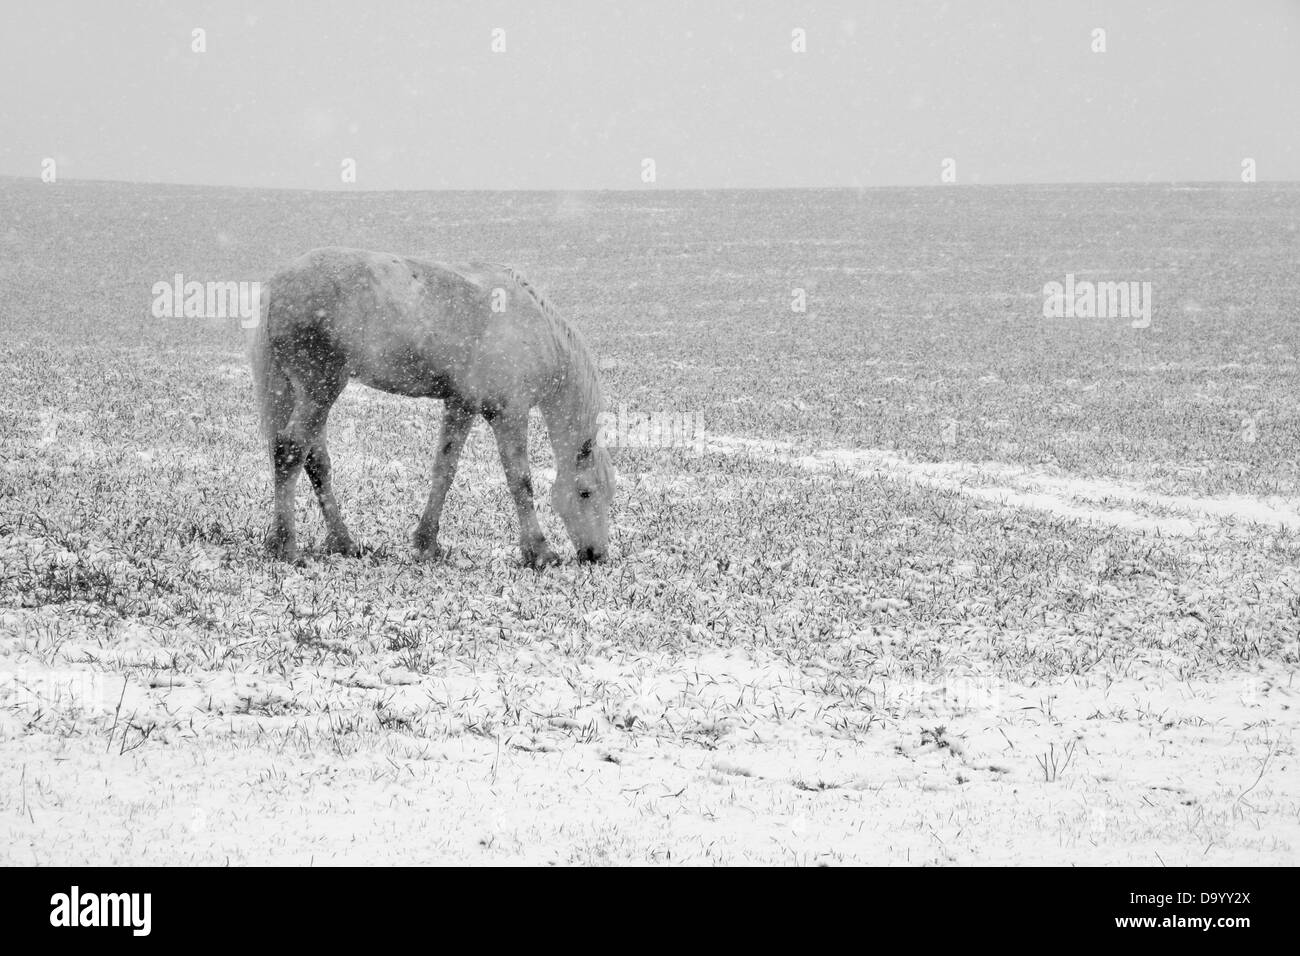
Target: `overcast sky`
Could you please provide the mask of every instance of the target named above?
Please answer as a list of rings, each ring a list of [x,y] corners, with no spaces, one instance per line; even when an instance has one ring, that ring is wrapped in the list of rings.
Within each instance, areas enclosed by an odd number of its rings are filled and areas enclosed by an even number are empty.
[[[71,2],[6,3],[0,35],[0,174],[39,177],[42,158],[55,157],[60,178],[319,188],[642,188],[642,160],[655,160],[656,188],[894,185],[939,183],[943,159],[954,158],[959,183],[1239,180],[1242,158],[1255,158],[1260,180],[1300,180],[1300,2],[1296,0],[1172,0],[1163,3],[1048,0],[979,0],[816,3],[710,0],[431,2]],[[356,160],[357,185],[340,182],[343,158]],[[806,29],[807,53],[791,50],[793,29]],[[206,53],[191,51],[193,29],[206,30]],[[493,29],[505,30],[506,53],[491,52]],[[1091,52],[1096,27],[1105,28],[1106,53]]]

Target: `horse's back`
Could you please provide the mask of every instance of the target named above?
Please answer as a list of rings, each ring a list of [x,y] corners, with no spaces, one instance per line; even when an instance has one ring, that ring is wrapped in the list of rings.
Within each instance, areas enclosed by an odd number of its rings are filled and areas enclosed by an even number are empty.
[[[515,389],[546,373],[533,367],[545,354],[540,302],[527,286],[519,286],[517,274],[506,266],[480,262],[449,264],[407,256],[327,246],[304,254],[273,276],[268,285],[267,335],[286,362],[341,364],[353,378],[380,389],[401,394],[445,398],[457,395],[477,404],[487,402],[487,393],[499,392],[498,382],[513,375]],[[494,308],[495,295],[507,297],[511,308]]]
[[[279,325],[342,326],[362,320],[367,324],[389,329],[416,325],[425,328],[475,317],[481,307],[490,307],[490,295],[515,275],[508,266],[479,262],[452,264],[399,255],[338,247],[323,247],[304,254],[273,276],[270,282],[270,300],[278,305]]]

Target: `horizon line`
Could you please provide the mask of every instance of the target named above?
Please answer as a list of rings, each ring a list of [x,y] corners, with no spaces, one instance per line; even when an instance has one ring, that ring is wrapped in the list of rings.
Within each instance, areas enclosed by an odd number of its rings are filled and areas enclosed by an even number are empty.
[[[598,194],[603,193],[636,194],[699,192],[846,191],[858,192],[872,190],[980,188],[1119,186],[1152,187],[1189,186],[1217,186],[1300,185],[1300,179],[1259,180],[1249,183],[1232,180],[1126,180],[1088,180],[985,182],[906,184],[787,186],[683,186],[549,188],[533,187],[408,187],[372,188],[352,186],[328,187],[222,184],[169,181],[153,181],[101,178],[61,177],[54,183],[46,183],[39,176],[0,173],[0,181],[25,182],[48,186],[66,183],[138,186],[142,187],[161,186],[195,189],[236,190],[276,192],[304,192],[331,195],[404,193],[541,193]]]

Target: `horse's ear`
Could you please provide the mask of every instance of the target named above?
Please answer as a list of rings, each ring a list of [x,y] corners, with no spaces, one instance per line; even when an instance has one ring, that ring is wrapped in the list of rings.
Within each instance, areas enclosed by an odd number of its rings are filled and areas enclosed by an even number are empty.
[[[591,457],[594,444],[594,439],[588,438],[582,445],[577,456],[577,462],[580,464],[585,463]]]

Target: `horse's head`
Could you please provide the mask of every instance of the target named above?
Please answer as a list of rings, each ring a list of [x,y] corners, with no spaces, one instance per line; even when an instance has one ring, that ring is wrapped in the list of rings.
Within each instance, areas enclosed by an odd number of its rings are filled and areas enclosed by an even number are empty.
[[[597,445],[595,438],[585,440],[570,463],[558,463],[557,477],[552,494],[552,505],[562,519],[580,561],[603,561],[608,550],[609,514],[615,484],[614,471],[606,449]]]

